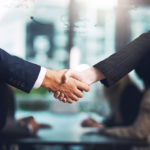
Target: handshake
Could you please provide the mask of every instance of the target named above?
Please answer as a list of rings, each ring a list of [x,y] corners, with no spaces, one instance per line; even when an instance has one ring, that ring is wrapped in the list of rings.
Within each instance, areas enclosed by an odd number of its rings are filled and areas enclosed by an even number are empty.
[[[105,78],[103,74],[97,69],[94,66],[83,71],[76,71],[71,69],[67,70],[60,70],[56,71],[52,70],[47,70],[44,80],[42,84],[42,87],[44,87],[48,89],[50,93],[54,93],[55,98],[56,98],[65,103],[73,103],[73,101],[77,101],[84,96],[83,91],[84,91],[88,92],[90,89],[90,84],[91,84],[97,81],[101,80]]]

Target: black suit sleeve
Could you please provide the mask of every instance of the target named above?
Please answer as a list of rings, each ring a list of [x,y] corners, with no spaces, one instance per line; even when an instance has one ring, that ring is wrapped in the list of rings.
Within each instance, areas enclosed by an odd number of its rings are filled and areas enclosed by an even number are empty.
[[[4,51],[5,50],[0,49],[0,82],[4,82],[9,84],[13,86],[26,92],[30,92],[39,74],[40,70],[40,66],[37,65],[26,61],[15,56],[13,56]]]
[[[125,75],[127,74],[135,68],[144,57],[145,56],[150,52],[150,32],[142,34],[140,37],[139,37],[130,43],[125,47],[116,53],[112,55],[106,59],[100,62],[93,66],[96,67],[98,69],[105,75],[106,79],[102,81],[106,86],[110,86],[112,85],[119,80]]]

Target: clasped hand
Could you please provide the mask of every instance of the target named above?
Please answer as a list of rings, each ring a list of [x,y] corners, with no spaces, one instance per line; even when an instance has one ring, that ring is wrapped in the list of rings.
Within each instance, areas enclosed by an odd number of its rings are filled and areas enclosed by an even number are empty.
[[[70,69],[68,70],[61,70],[57,71],[47,70],[47,72],[44,80],[42,84],[42,86],[48,89],[49,89],[50,93],[54,93],[55,98],[59,99],[61,101],[71,103],[74,101],[77,101],[84,96],[83,93],[84,91],[88,92],[90,89],[89,85],[98,81],[101,80],[105,79],[105,77],[103,73],[101,71],[94,67],[91,67],[83,71],[78,71]]]
[[[63,76],[62,74],[62,78],[64,82],[65,83],[69,83],[71,79],[74,79],[74,81],[79,83],[81,84],[82,82],[82,88],[81,85],[79,89],[77,86],[79,92],[79,90],[81,90],[88,91],[89,89],[87,87],[92,84],[100,80],[106,79],[105,78],[105,77],[103,73],[101,71],[94,67],[90,67],[90,68],[85,69],[87,70],[78,71],[70,69],[64,72]],[[65,102],[69,102],[64,93],[58,90],[59,91],[54,92],[54,94],[55,98],[60,100],[61,101]]]
[[[66,78],[66,77],[68,70],[60,70],[56,71],[50,70],[47,69],[46,75],[44,80],[42,84],[42,87],[44,87],[48,89],[51,93],[55,93],[55,97],[57,97],[58,93],[62,93],[58,96],[60,100],[64,102],[73,103],[73,101],[77,101],[84,96],[83,91],[84,91],[88,92],[90,88],[88,84],[80,81],[74,78],[70,77]],[[67,78],[67,82],[66,80]]]

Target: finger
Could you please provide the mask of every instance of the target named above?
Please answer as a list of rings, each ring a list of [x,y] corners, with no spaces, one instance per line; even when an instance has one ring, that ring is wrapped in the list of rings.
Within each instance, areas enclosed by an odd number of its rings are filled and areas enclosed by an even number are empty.
[[[70,76],[71,78],[72,72],[70,69],[69,71],[68,71],[64,74],[62,78],[64,83],[68,82],[69,78]]]
[[[60,101],[64,100],[63,99],[62,100],[60,95],[57,99],[59,99]]]
[[[61,93],[60,96],[63,97],[64,100],[65,96],[64,93]]]
[[[65,98],[67,102],[70,103],[74,103],[72,102],[74,101],[69,98],[66,99],[67,98]]]
[[[66,96],[62,93],[61,92],[57,99],[59,99],[61,102],[65,97]]]
[[[78,89],[76,89],[76,91],[74,93],[77,97],[82,98],[83,98],[84,95],[82,91]]]
[[[61,101],[65,103],[67,102],[67,99],[65,98]]]
[[[58,99],[61,93],[58,91],[56,92],[55,92],[54,96],[57,100]]]
[[[61,101],[65,98],[65,96],[62,92],[59,98],[60,102]]]
[[[64,98],[65,97],[60,97],[59,99],[61,102]]]
[[[76,80],[77,86],[78,89],[83,90],[87,92],[91,89],[90,88],[88,84],[81,82]]]
[[[80,100],[79,99],[76,95],[72,94],[69,96],[72,100],[76,101]]]

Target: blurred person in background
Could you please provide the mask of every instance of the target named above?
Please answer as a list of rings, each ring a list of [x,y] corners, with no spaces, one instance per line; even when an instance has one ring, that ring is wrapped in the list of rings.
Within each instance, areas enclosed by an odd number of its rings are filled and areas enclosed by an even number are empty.
[[[122,138],[137,139],[145,139],[150,140],[150,72],[149,65],[146,64],[150,64],[150,52],[148,55],[144,57],[144,58],[136,68],[136,72],[141,79],[143,80],[145,87],[143,95],[141,102],[142,102],[140,108],[139,114],[137,118],[134,122],[133,125],[126,127],[120,127],[108,129],[105,129],[102,133],[113,136]]]
[[[27,118],[22,118],[18,120],[15,119],[16,103],[15,97],[14,95],[13,88],[7,85],[8,84],[3,84],[3,87],[1,84],[0,89],[0,95],[1,99],[3,97],[2,101],[4,101],[2,108],[1,106],[1,111],[4,111],[6,116],[5,115],[6,122],[4,127],[0,132],[2,136],[8,138],[12,137],[15,138],[24,137],[35,136],[38,130],[44,128],[50,128],[50,126],[46,124],[38,124],[32,116],[26,117]]]
[[[82,124],[83,127],[96,127],[101,129],[102,128],[107,127],[111,127],[120,125],[121,126],[125,126],[132,125],[135,120],[137,117],[139,110],[140,105],[141,103],[142,93],[132,80],[131,80],[129,76],[128,75],[124,77],[113,86],[109,88],[104,87],[104,94],[107,101],[109,105],[110,111],[110,115],[102,122],[101,123],[96,121],[91,118],[88,119],[83,121]]]

